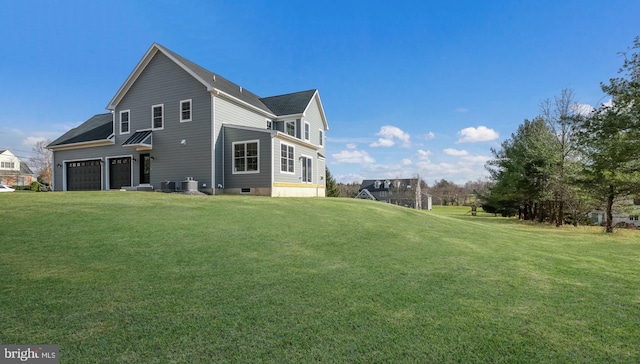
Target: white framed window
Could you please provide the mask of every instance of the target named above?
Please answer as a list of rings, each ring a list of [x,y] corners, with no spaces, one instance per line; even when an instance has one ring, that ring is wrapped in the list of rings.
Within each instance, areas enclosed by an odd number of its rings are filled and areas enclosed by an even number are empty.
[[[267,129],[271,130],[273,129],[273,125],[271,120],[267,119],[266,120],[266,125]]]
[[[322,146],[324,145],[324,134],[323,130],[319,130],[319,145]]]
[[[285,121],[285,133],[292,136],[296,137],[296,121]]]
[[[294,159],[295,153],[294,146],[283,143],[281,143],[281,173],[288,173],[292,174],[295,173],[294,164]]]
[[[129,134],[130,132],[130,110],[123,110],[119,112],[120,122],[120,134]]]
[[[157,105],[153,105],[152,108],[152,130],[164,129],[164,121],[163,104],[159,104]]]
[[[186,100],[181,100],[180,103],[180,122],[188,122],[192,120],[192,102],[191,98]]]
[[[233,153],[233,174],[254,173],[259,173],[259,140],[236,142],[232,143]]]
[[[312,181],[312,158],[303,155],[302,157],[301,155],[301,181],[304,183],[311,183]]]
[[[304,122],[304,140],[306,141],[310,141],[310,125],[308,122]]]
[[[2,161],[4,162],[0,162],[0,168],[7,169],[15,169],[15,163],[13,162],[6,162]]]

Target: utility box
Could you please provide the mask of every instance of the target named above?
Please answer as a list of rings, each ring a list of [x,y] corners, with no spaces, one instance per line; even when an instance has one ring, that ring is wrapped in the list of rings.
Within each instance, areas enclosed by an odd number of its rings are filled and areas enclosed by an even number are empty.
[[[190,177],[187,177],[186,180],[182,181],[181,184],[181,190],[184,192],[194,192],[198,191],[198,182],[192,179],[194,178]]]
[[[161,186],[160,189],[162,192],[175,192],[176,188],[176,183],[171,181],[162,181],[160,185]]]

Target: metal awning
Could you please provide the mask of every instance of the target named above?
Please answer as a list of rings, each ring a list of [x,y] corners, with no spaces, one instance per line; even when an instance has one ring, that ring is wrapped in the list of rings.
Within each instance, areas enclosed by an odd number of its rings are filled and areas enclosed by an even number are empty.
[[[143,150],[152,150],[152,130],[147,130],[145,131],[140,131],[136,132],[121,145],[124,147],[136,147],[136,150],[140,151]]]

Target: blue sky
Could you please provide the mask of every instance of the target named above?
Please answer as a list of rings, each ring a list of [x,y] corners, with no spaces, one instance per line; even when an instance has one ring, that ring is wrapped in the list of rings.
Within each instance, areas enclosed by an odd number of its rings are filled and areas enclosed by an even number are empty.
[[[484,163],[491,155],[490,151],[513,133],[519,124],[538,115],[540,102],[559,94],[563,88],[573,89],[576,101],[594,106],[607,101],[598,84],[616,76],[623,59],[618,53],[627,49],[639,33],[640,2],[636,1],[428,1],[240,1],[4,1],[0,2],[0,149],[9,149],[19,156],[28,159],[35,141],[55,138],[96,114],[104,112],[107,104],[154,41],[263,97],[318,88],[329,123],[327,154],[329,168],[338,181],[349,182],[369,178],[411,177],[418,174],[430,185],[440,178],[459,183],[486,177]]]

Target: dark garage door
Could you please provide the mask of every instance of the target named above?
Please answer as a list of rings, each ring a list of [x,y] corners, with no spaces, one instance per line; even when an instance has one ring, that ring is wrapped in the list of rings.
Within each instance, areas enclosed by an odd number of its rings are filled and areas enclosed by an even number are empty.
[[[119,189],[125,186],[131,186],[131,160],[130,156],[125,158],[115,158],[109,160],[109,182],[110,180],[109,189]]]
[[[101,190],[101,167],[100,160],[89,160],[91,161],[69,162],[67,164],[67,191],[78,191]]]

